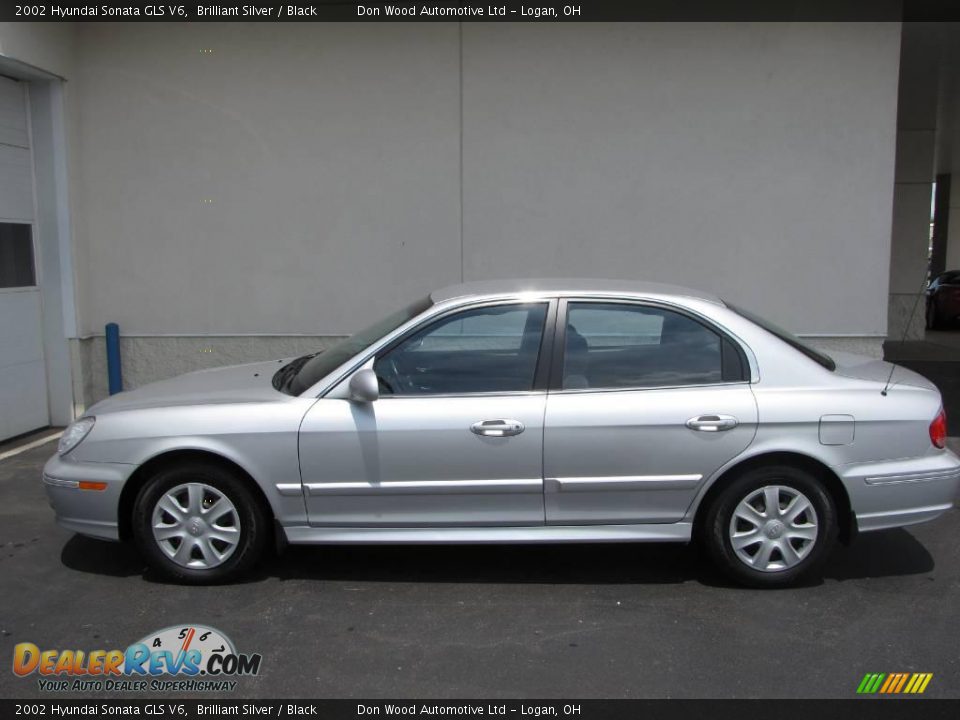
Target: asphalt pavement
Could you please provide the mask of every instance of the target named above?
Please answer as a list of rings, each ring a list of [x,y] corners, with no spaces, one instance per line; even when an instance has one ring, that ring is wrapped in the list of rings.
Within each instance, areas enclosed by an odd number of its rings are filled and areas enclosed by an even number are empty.
[[[960,697],[958,610],[960,606],[960,512],[956,509],[931,524],[861,536],[853,546],[836,550],[822,582],[781,591],[746,590],[727,584],[692,547],[665,544],[484,547],[298,547],[269,562],[250,582],[225,587],[184,587],[158,582],[130,547],[82,538],[57,527],[41,489],[40,469],[53,443],[0,461],[0,630],[0,698],[42,697],[35,675],[20,679],[8,668],[15,643],[32,641],[42,649],[121,649],[152,632],[172,625],[205,623],[230,635],[240,652],[264,655],[259,676],[239,679],[237,689],[223,697],[448,698],[852,697],[865,672],[933,672],[926,697]]]

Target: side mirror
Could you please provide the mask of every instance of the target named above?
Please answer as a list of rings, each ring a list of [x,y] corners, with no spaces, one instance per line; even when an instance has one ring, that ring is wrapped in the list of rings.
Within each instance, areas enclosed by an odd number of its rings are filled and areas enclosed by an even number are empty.
[[[350,378],[349,385],[349,399],[354,402],[369,403],[379,399],[379,383],[376,374],[372,369],[365,368],[358,371]]]

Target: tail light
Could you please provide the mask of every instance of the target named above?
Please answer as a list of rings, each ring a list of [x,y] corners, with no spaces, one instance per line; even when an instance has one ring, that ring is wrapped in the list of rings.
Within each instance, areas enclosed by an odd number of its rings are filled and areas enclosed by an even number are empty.
[[[929,429],[930,440],[934,446],[941,449],[945,447],[947,434],[947,424],[945,412],[942,407],[937,415],[930,424]]]

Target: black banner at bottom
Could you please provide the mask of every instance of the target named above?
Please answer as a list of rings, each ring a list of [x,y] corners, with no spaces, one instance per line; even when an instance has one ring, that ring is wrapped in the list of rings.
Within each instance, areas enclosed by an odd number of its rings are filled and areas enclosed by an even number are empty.
[[[904,720],[922,717],[926,720],[952,719],[960,716],[960,700],[916,698],[890,699],[812,700],[423,700],[180,700],[176,699],[138,700],[0,700],[0,718],[68,718],[143,717],[161,720],[204,718],[288,718],[340,720],[457,718],[471,717],[540,720],[544,718],[569,718],[573,720],[627,720],[708,718],[712,720],[774,716],[779,720],[829,720],[833,718],[876,718],[880,720]]]

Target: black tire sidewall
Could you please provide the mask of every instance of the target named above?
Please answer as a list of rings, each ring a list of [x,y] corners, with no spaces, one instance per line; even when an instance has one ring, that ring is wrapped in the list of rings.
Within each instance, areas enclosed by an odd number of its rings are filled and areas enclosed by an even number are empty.
[[[788,465],[759,467],[745,472],[733,480],[716,496],[706,516],[705,537],[708,552],[723,572],[737,582],[753,587],[784,587],[813,576],[822,566],[835,543],[837,535],[837,517],[835,503],[821,481],[808,471]],[[816,512],[819,532],[813,549],[800,563],[792,568],[776,572],[762,572],[749,567],[736,554],[729,538],[729,526],[734,510],[741,500],[755,490],[768,485],[779,485],[792,488],[802,493],[810,500]]]
[[[167,579],[190,584],[214,584],[232,580],[250,569],[262,556],[266,545],[268,528],[265,516],[256,499],[243,481],[230,471],[213,464],[191,463],[161,470],[146,482],[138,494],[133,509],[132,532],[136,545],[150,566]],[[152,533],[152,517],[156,502],[173,487],[190,482],[200,482],[211,486],[224,493],[237,509],[240,525],[240,540],[233,554],[219,567],[208,569],[193,569],[180,566],[167,557],[157,545]]]

